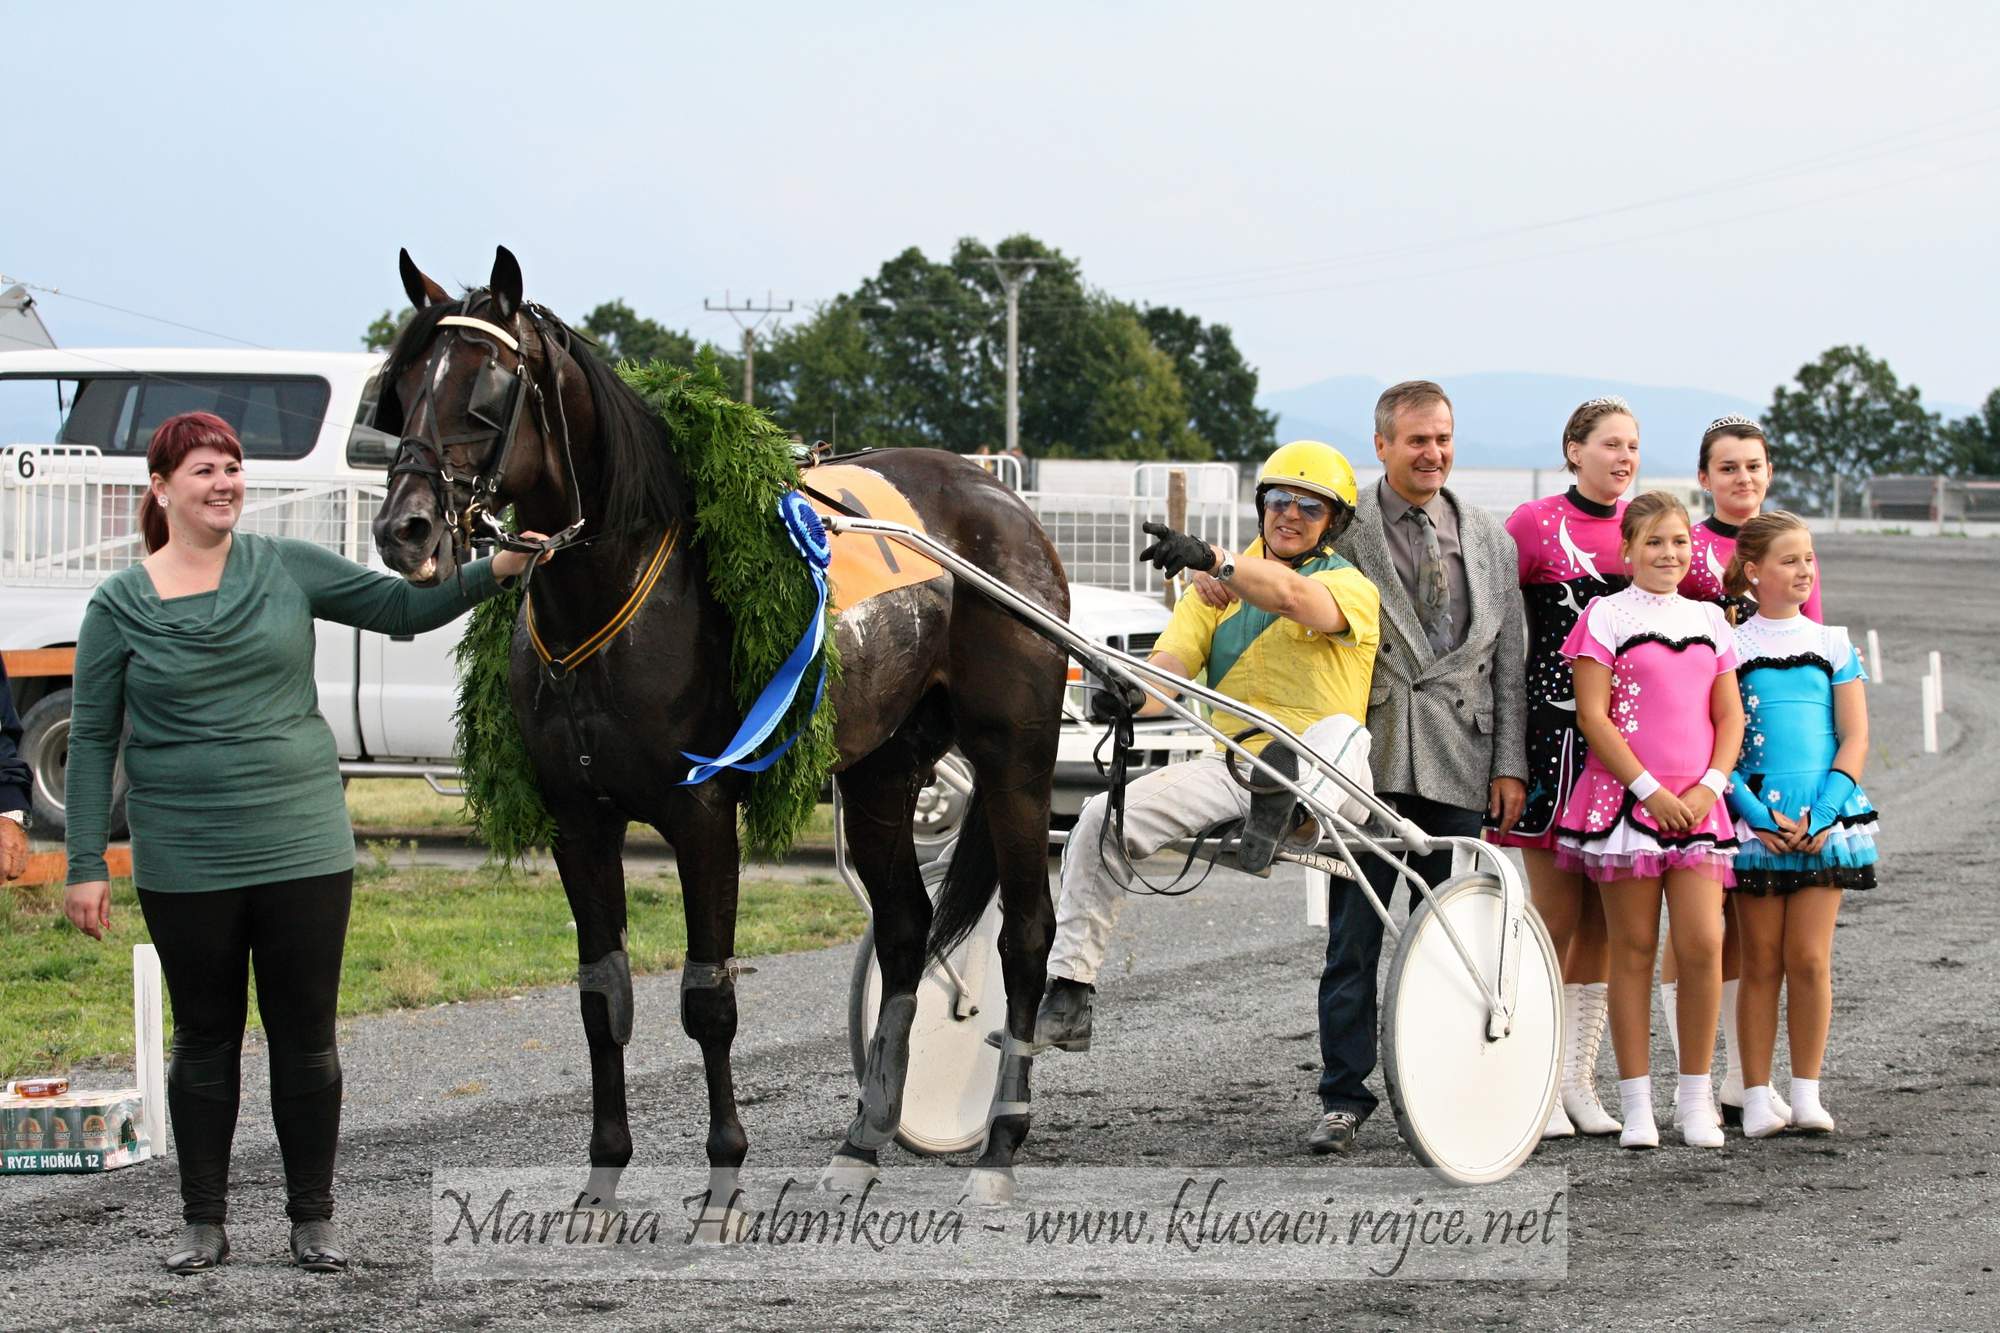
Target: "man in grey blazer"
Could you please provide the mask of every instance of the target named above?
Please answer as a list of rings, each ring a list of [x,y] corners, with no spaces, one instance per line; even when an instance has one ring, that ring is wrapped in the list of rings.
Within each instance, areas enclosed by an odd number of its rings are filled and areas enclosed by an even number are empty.
[[[1441,386],[1428,381],[1408,381],[1384,391],[1376,406],[1374,446],[1385,476],[1359,492],[1355,519],[1336,546],[1381,592],[1381,637],[1366,722],[1372,738],[1372,768],[1377,794],[1429,834],[1478,836],[1485,820],[1508,829],[1525,803],[1525,614],[1519,595],[1516,547],[1496,516],[1459,502],[1444,485],[1453,463],[1454,412]],[[1326,959],[1319,989],[1322,1118],[1307,1140],[1313,1152],[1347,1152],[1378,1099],[1364,1084],[1377,1060],[1377,972],[1383,923],[1351,886],[1333,889]],[[1411,869],[1432,885],[1449,877],[1450,854],[1442,852],[1410,860]],[[1363,864],[1371,887],[1385,905],[1392,904],[1397,877],[1379,862]]]

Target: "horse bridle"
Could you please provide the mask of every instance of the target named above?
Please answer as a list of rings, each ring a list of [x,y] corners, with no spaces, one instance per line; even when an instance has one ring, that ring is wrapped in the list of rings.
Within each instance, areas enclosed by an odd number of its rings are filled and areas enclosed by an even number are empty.
[[[485,428],[445,437],[439,434],[439,413],[434,402],[426,426],[426,436],[402,435],[387,476],[408,474],[420,477],[431,488],[448,537],[461,564],[475,541],[483,539],[501,548],[533,554],[550,553],[576,542],[585,522],[560,388],[560,367],[550,358],[557,388],[547,396],[529,372],[519,339],[502,326],[470,315],[454,314],[439,318],[437,325],[476,331],[458,337],[486,349],[487,359],[475,377],[465,415]],[[508,531],[496,511],[497,491],[515,450],[522,411],[531,398],[543,436],[559,441],[572,520],[555,535],[528,540]],[[404,423],[434,391],[440,364],[450,344],[442,338],[425,366],[423,384],[416,399],[404,413]],[[468,469],[453,465],[449,449],[481,442],[486,447]],[[501,345],[515,354],[516,365],[503,368],[498,353]],[[555,400],[555,421],[553,430],[548,409],[550,396]],[[456,503],[462,493],[466,498],[462,508]]]

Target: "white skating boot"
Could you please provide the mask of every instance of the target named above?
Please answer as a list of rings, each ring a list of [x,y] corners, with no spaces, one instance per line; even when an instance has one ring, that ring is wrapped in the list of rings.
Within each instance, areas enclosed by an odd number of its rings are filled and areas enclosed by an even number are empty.
[[[1571,983],[1564,986],[1566,1045],[1560,1107],[1576,1131],[1586,1135],[1607,1135],[1620,1132],[1623,1124],[1602,1106],[1596,1089],[1596,1072],[1607,1013],[1606,983]]]

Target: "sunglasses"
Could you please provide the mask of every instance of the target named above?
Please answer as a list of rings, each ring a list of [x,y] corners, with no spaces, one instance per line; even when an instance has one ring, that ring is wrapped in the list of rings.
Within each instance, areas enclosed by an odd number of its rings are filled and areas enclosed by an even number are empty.
[[[1272,514],[1282,514],[1289,506],[1296,506],[1300,516],[1308,521],[1317,520],[1328,512],[1327,502],[1321,498],[1298,494],[1279,488],[1273,488],[1265,492],[1263,503],[1265,511]]]

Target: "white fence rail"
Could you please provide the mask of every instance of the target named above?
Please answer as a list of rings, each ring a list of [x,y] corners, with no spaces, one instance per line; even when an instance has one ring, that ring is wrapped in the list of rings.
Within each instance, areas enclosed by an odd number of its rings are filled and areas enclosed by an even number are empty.
[[[41,446],[0,450],[0,579],[16,586],[87,587],[141,560],[145,553],[136,515],[147,490],[128,460],[104,460],[93,450],[55,450]],[[1030,491],[1022,493],[1059,550],[1071,581],[1140,592],[1159,592],[1163,584],[1157,571],[1134,558],[1147,540],[1140,525],[1167,519],[1166,469],[1143,468],[1133,478],[1133,495],[1085,495]],[[381,484],[345,478],[287,478],[248,486],[242,530],[309,540],[363,564],[375,558],[369,525],[385,491]],[[1234,551],[1242,550],[1245,507],[1222,471],[1190,468],[1185,530]]]
[[[1167,521],[1165,497],[1084,495],[1026,492],[1022,497],[1032,508],[1061,555],[1070,582],[1142,592],[1161,592],[1163,585],[1158,570],[1135,560],[1139,551],[1150,539],[1141,531],[1144,521]],[[1245,507],[1232,495],[1226,499],[1195,499],[1192,485],[1183,530],[1240,553],[1239,521]]]
[[[32,451],[12,448],[0,452],[0,580],[19,586],[88,587],[144,558],[145,553],[137,515],[148,486],[135,478],[130,463],[108,463],[89,450],[54,451],[39,446]],[[308,540],[364,564],[374,557],[369,525],[385,492],[381,485],[339,478],[291,478],[247,487],[242,530]]]

